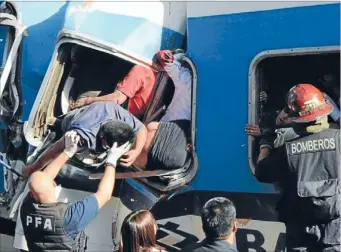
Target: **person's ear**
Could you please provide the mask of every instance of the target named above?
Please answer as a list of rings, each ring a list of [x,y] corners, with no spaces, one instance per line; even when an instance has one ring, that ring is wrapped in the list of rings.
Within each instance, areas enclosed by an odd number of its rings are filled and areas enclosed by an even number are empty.
[[[232,231],[234,233],[238,232],[237,231],[237,221],[234,221]]]
[[[38,196],[35,192],[31,191],[31,194],[36,201],[39,201],[39,197]]]
[[[109,149],[113,146],[109,146],[105,137],[106,136],[101,136],[101,140],[102,146],[104,149]]]

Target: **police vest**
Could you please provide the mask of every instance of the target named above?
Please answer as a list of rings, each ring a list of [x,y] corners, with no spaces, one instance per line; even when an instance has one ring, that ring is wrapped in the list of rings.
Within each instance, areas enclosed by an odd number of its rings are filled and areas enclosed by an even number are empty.
[[[336,129],[328,129],[318,133],[305,136],[286,143],[286,150],[289,167],[288,180],[284,189],[284,198],[286,198],[286,210],[291,209],[293,219],[299,221],[308,223],[327,222],[340,217],[340,176],[339,172],[340,162],[340,130]]]
[[[57,251],[62,252],[67,251],[78,252],[82,252],[86,250],[87,237],[84,231],[80,232],[77,236],[75,240],[70,239],[64,232],[63,223],[66,210],[69,204],[62,203],[48,204],[37,204],[29,192],[22,205],[21,210],[21,219],[29,251],[39,252],[40,251]]]

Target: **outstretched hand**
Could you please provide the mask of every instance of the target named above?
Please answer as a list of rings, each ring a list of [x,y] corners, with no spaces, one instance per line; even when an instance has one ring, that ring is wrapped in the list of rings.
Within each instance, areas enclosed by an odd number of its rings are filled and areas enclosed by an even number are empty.
[[[74,102],[70,103],[70,107],[72,110],[88,105],[92,103],[91,99],[89,97],[87,98],[82,98]]]
[[[134,149],[131,150],[124,154],[124,155],[120,160],[120,164],[125,167],[130,167],[135,161],[138,156],[139,156],[140,152]]]

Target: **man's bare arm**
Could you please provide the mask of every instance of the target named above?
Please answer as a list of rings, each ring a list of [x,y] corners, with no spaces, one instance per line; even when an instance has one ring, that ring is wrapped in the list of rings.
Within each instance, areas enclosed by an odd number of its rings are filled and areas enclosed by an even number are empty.
[[[80,138],[76,131],[70,131],[66,133],[64,137],[65,141],[64,143],[65,147],[62,153],[58,155],[59,156],[55,159],[45,168],[43,172],[47,174],[54,180],[67,161],[77,152],[78,147],[78,143],[80,139]]]
[[[54,180],[67,161],[69,160],[69,157],[65,154],[67,153],[63,152],[55,159],[45,168],[43,172],[46,173]]]
[[[60,139],[50,147],[46,150],[43,153],[33,164],[25,166],[23,170],[23,174],[24,178],[28,178],[33,172],[43,169],[44,167],[50,163],[60,155],[63,151],[65,147],[65,140],[63,136],[61,139]]]
[[[97,198],[99,209],[103,207],[111,198],[113,192],[115,181],[116,170],[114,166],[107,165],[105,169],[104,175],[99,184],[97,192],[93,195]]]
[[[114,102],[120,104],[124,103],[127,99],[127,96],[120,91],[119,90],[115,90],[113,93],[106,95],[98,97],[90,97],[86,99],[89,99],[89,103],[97,102],[102,101],[109,101]]]
[[[97,192],[94,195],[96,198],[98,202],[99,208],[103,207],[111,198],[112,195],[115,182],[116,169],[117,161],[121,156],[129,150],[130,146],[129,142],[128,142],[117,148],[117,143],[114,143],[108,154],[108,156],[105,165],[105,170],[104,175],[100,182]]]
[[[272,150],[266,147],[261,149],[260,152],[255,169],[255,176],[259,182],[266,183],[273,183],[279,181],[283,175],[283,171],[287,170],[288,163],[286,153],[286,146],[281,146]]]
[[[146,127],[143,125],[140,129],[136,134],[136,140],[133,147],[136,151],[140,153],[142,150],[146,142],[147,136],[147,132],[148,134]]]
[[[132,165],[140,154],[146,142],[148,132],[145,126],[143,125],[136,134],[136,139],[132,149],[125,154],[125,157],[120,159],[120,164],[126,167],[128,167]]]
[[[270,148],[262,148],[260,151],[260,153],[257,160],[257,163],[264,159],[264,158],[268,158],[266,157],[270,156]]]

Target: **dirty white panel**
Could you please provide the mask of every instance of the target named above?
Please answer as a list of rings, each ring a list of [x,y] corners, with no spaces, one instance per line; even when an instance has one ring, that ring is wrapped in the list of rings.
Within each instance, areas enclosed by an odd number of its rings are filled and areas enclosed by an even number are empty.
[[[138,1],[132,2],[121,2],[115,1],[109,2],[89,1],[87,5],[83,4],[69,8],[68,15],[71,15],[75,12],[86,12],[99,11],[112,14],[129,16],[133,17],[142,18],[156,24],[183,34],[185,25],[184,24],[186,16],[186,2],[168,2],[156,1],[142,2]]]

